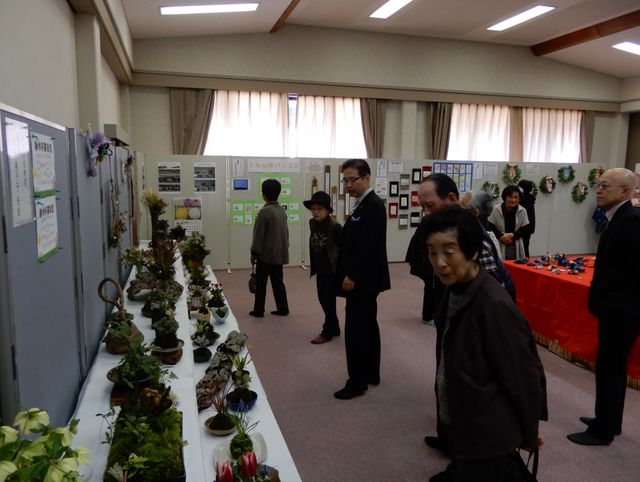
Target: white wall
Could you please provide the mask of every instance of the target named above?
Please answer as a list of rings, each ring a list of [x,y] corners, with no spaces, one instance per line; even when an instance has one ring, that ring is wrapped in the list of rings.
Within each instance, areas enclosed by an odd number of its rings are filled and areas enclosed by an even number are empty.
[[[100,80],[101,86],[100,90],[101,100],[101,120],[103,124],[115,124],[122,127],[122,121],[120,109],[120,86],[118,81],[104,57],[101,57],[102,63]]]
[[[73,13],[65,0],[29,1],[5,0],[0,3],[0,102],[4,103],[58,124],[71,127],[78,127],[78,112],[74,23]]]
[[[144,87],[131,88],[130,94],[132,133],[132,146],[137,150],[149,154],[172,154],[173,152],[170,122],[170,111],[169,92],[167,88]]]
[[[107,0],[107,4],[121,40],[124,49],[130,63],[133,64],[133,41],[125,11],[122,4],[122,0]]]

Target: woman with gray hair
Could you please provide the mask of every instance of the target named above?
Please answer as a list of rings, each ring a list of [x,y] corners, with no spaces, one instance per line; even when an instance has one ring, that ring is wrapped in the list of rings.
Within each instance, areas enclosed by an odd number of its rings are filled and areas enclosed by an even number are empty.
[[[488,227],[488,218],[493,210],[493,200],[490,194],[482,192],[475,195],[469,203],[468,208],[478,219],[483,227],[484,227],[488,236],[491,240],[495,248],[497,254],[502,260],[502,255],[499,242],[495,235]]]

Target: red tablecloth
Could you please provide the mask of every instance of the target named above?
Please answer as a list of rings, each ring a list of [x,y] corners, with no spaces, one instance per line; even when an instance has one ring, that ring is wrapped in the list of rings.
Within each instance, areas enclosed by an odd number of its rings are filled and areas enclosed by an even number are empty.
[[[529,266],[517,264],[513,261],[506,261],[505,264],[516,286],[517,305],[527,319],[539,342],[549,346],[550,350],[568,359],[582,361],[592,366],[596,359],[597,345],[597,320],[587,310],[588,289],[593,275],[593,256],[588,256],[585,273],[578,275],[570,275],[565,271],[559,274],[552,274],[546,266],[542,271]],[[631,387],[640,388],[640,338],[636,343],[629,357],[628,372]]]

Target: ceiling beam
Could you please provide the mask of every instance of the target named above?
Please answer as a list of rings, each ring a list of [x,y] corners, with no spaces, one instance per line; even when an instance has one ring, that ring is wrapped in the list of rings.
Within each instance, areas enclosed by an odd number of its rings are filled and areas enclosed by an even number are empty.
[[[583,43],[627,30],[640,26],[640,10],[637,10],[584,28],[540,43],[532,46],[531,49],[534,55],[541,56]]]
[[[286,21],[287,19],[300,2],[300,0],[291,0],[290,4],[289,4],[280,17],[273,26],[270,31],[270,33],[274,33],[278,31]]]

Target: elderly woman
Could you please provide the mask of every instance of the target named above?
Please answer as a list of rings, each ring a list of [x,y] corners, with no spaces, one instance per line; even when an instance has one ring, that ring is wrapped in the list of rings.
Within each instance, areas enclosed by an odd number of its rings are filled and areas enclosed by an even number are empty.
[[[502,258],[508,260],[525,258],[525,253],[523,237],[531,234],[527,212],[523,207],[519,205],[521,195],[521,191],[518,186],[512,185],[506,187],[502,192],[502,197],[503,203],[499,206],[495,206],[493,211],[488,219],[489,227],[500,242]]]
[[[431,477],[430,481],[481,482],[499,482],[504,481],[516,448],[535,449],[538,444],[538,421],[547,419],[545,377],[529,325],[507,293],[494,278],[479,268],[477,261],[483,238],[482,228],[470,211],[454,207],[432,214],[426,222],[425,229],[428,256],[435,273],[446,287],[443,299],[436,313],[436,324],[444,328],[437,350],[438,363],[436,379],[439,417],[445,425],[452,462],[445,472]]]

